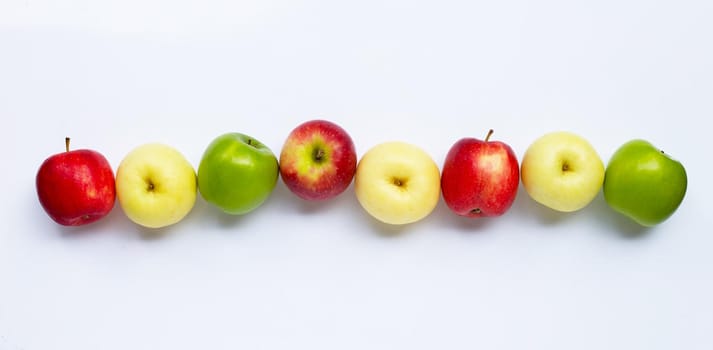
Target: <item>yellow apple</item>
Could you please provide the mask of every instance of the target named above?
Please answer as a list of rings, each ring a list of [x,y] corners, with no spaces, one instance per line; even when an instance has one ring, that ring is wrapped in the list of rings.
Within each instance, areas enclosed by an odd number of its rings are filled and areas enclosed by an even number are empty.
[[[604,164],[597,153],[587,140],[571,132],[559,131],[546,134],[532,143],[526,151],[521,164],[521,178],[525,189],[534,200],[557,211],[570,212],[583,208],[593,200],[602,187],[605,170]]]
[[[415,222],[425,217],[433,211],[440,197],[440,175],[438,167],[431,157],[420,148],[404,142],[388,142],[377,145],[364,154],[358,164],[355,179],[355,192],[360,205],[373,217],[387,224],[405,224]]]
[[[172,147],[161,144],[152,143],[137,147],[124,157],[118,168],[116,178],[116,190],[119,203],[126,215],[134,222],[145,227],[154,228],[164,227],[178,222],[188,214],[195,204],[197,190],[195,170],[182,154]]]

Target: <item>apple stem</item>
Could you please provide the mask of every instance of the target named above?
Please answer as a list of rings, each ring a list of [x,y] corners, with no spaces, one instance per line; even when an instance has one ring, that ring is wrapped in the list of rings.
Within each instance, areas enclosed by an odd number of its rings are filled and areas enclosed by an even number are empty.
[[[248,145],[252,145],[252,140],[250,139],[247,140]]]
[[[494,131],[493,129],[490,129],[485,139],[485,142],[488,142],[489,141],[489,137],[490,138]]]
[[[65,144],[66,152],[69,152],[70,142],[70,137],[65,137]]]

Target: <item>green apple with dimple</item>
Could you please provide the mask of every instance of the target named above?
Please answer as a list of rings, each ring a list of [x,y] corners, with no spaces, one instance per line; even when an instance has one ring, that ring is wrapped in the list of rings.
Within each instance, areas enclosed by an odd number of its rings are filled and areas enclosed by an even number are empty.
[[[259,207],[269,196],[274,189],[278,178],[278,161],[273,152],[265,145],[254,138],[244,134],[232,132],[224,134],[213,140],[204,152],[198,168],[198,189],[205,200],[221,209],[228,214],[245,214]]]
[[[654,226],[664,221],[675,212],[683,200],[687,187],[687,177],[685,169],[682,164],[655,147],[648,141],[637,139],[625,143],[615,152],[607,165],[603,187],[604,197],[609,206],[644,226]]]

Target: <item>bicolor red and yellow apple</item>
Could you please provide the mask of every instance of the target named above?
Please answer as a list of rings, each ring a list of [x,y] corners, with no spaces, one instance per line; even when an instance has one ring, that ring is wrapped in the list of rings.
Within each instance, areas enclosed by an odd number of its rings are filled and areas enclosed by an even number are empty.
[[[355,147],[351,137],[343,128],[332,122],[324,120],[311,120],[301,124],[291,131],[282,148],[280,155],[280,173],[284,183],[291,191],[299,197],[306,200],[323,200],[332,198],[344,192],[351,182],[356,171],[357,160]]]

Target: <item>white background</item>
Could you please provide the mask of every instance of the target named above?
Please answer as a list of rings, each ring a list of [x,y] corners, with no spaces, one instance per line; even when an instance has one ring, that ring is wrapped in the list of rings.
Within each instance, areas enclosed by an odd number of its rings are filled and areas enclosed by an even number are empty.
[[[713,1],[652,1],[612,0],[581,2],[560,0],[450,1],[162,1],[158,0],[106,1],[4,0],[0,5],[0,108],[3,158],[0,251],[0,350],[86,349],[713,349],[713,236],[711,232],[711,128],[706,124],[713,112]],[[137,227],[126,218],[118,205],[104,221],[81,228],[60,228],[45,215],[37,200],[33,179],[43,159],[62,150],[65,135],[73,138],[73,148],[90,148],[103,152],[115,169],[125,154],[142,143],[157,141],[173,145],[196,166],[211,139],[229,130],[251,134],[278,153],[289,131],[303,121],[323,117],[342,125],[354,138],[359,156],[378,143],[395,139],[422,146],[441,167],[448,148],[462,136],[484,137],[489,128],[495,129],[494,139],[510,143],[520,159],[530,142],[548,131],[569,130],[588,138],[606,163],[616,147],[633,138],[645,138],[683,162],[689,174],[688,194],[679,210],[662,225],[646,231],[609,209],[600,194],[585,210],[559,215],[533,202],[521,188],[512,210],[497,219],[471,220],[455,217],[442,202],[423,222],[396,228],[377,223],[360,208],[351,189],[327,203],[306,203],[291,194],[281,182],[264,206],[244,217],[227,217],[200,199],[185,221],[156,233]]]

